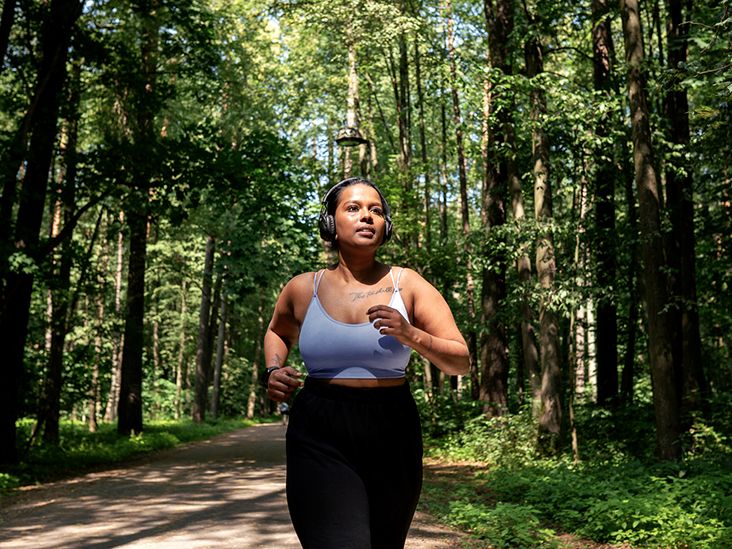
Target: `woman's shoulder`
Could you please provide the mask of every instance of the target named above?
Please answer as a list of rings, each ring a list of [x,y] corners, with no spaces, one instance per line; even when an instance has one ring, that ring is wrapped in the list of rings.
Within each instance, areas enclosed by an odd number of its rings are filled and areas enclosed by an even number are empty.
[[[317,272],[310,271],[298,274],[294,276],[289,280],[285,286],[285,290],[290,291],[297,291],[301,290],[305,288],[312,289],[315,278]]]
[[[395,277],[399,277],[400,283],[403,281],[409,281],[412,283],[416,283],[418,284],[426,282],[424,278],[420,273],[415,270],[408,267],[401,266],[397,265],[391,265],[391,270]]]

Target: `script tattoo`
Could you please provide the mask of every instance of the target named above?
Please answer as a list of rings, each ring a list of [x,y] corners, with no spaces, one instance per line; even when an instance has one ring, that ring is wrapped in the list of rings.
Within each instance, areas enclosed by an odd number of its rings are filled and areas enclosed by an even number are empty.
[[[275,356],[271,359],[270,363],[270,367],[278,366],[276,367],[282,367],[282,360],[279,354],[275,352]]]
[[[374,290],[351,292],[349,294],[351,297],[352,302],[353,302],[380,294],[385,293],[393,293],[393,287],[386,286]],[[400,287],[400,291],[402,290]]]

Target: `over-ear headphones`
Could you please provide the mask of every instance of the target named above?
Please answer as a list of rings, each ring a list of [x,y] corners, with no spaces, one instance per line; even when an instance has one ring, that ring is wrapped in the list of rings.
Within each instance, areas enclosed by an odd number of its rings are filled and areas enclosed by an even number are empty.
[[[327,242],[334,242],[336,234],[335,225],[335,216],[328,211],[331,201],[337,198],[339,189],[356,184],[365,184],[375,189],[379,195],[384,210],[385,228],[384,236],[382,244],[387,242],[390,238],[392,233],[392,222],[388,203],[379,188],[370,180],[360,177],[352,177],[341,181],[328,190],[322,201],[321,210],[319,220],[319,230],[321,238]],[[334,211],[334,206],[330,211]]]

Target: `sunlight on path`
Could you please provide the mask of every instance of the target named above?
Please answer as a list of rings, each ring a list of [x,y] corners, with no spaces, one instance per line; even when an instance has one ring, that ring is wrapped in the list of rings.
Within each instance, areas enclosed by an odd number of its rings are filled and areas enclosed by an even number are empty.
[[[285,496],[284,427],[278,424],[256,426],[223,435],[214,439],[163,452],[122,468],[88,475],[83,477],[25,490],[19,495],[2,501],[0,512],[0,549],[111,548],[231,548],[235,547],[285,549],[300,547],[289,520]],[[435,525],[424,515],[418,515],[413,525],[407,547],[413,549],[460,547],[459,536]]]

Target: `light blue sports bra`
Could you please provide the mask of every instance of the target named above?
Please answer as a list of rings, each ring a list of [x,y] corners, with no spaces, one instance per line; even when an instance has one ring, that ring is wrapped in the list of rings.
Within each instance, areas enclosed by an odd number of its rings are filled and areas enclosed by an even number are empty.
[[[317,296],[318,287],[325,271],[314,274],[313,295],[301,327],[299,338],[299,349],[310,378],[364,378],[369,379],[400,378],[405,376],[405,370],[410,358],[411,348],[402,344],[394,337],[380,334],[370,322],[353,324],[336,321],[324,309]],[[393,292],[389,305],[400,312],[404,318],[408,320],[408,315],[398,287],[401,270],[395,282],[393,272],[390,271],[393,285]]]

